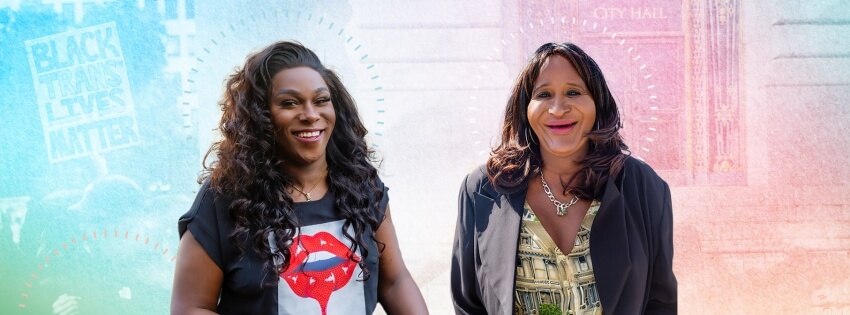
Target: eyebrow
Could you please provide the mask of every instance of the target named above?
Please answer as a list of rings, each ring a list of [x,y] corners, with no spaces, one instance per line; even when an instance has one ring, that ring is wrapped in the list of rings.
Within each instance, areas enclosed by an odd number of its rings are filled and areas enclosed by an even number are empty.
[[[282,90],[278,90],[275,96],[286,95],[298,95],[302,94],[299,91],[291,89],[280,89]],[[324,91],[330,92],[328,91],[330,90],[326,87],[321,87],[314,90],[314,93],[318,93]]]
[[[541,88],[546,87],[551,85],[550,83],[546,82],[538,86],[534,87],[533,86],[532,94]],[[587,92],[587,90],[586,88],[574,83],[567,83],[568,85],[573,86],[583,91],[583,92]]]

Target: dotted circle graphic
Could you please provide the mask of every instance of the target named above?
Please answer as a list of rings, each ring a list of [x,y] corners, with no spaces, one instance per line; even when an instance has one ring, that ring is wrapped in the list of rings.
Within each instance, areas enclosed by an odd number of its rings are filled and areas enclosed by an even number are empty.
[[[38,290],[38,283],[48,271],[52,270],[57,271],[62,270],[64,258],[74,256],[87,245],[96,246],[101,244],[94,242],[119,241],[142,246],[147,251],[149,255],[155,255],[167,260],[172,265],[176,259],[176,251],[172,251],[166,242],[157,241],[146,235],[128,230],[120,231],[117,229],[105,229],[103,230],[95,230],[90,233],[84,233],[78,237],[74,236],[61,243],[61,245],[54,247],[46,252],[42,262],[37,264],[28,276],[29,281],[23,283],[24,287],[19,295],[21,299],[18,305],[19,308],[24,309],[28,306],[28,299],[32,293]]]
[[[376,138],[370,139],[372,147],[379,147],[379,140],[383,135],[384,117],[387,109],[380,76],[377,71],[375,64],[368,62],[369,56],[362,44],[358,41],[354,34],[332,20],[320,15],[294,10],[280,10],[276,11],[264,11],[257,18],[277,20],[284,19],[295,22],[306,28],[314,28],[325,31],[331,40],[335,39],[343,43],[350,54],[354,55],[359,62],[354,65],[367,74],[368,79],[357,82],[368,87],[369,91],[374,91],[376,96],[369,99],[357,99],[360,111],[365,108],[369,108],[374,111],[376,119],[364,123]],[[208,39],[201,40],[201,44],[205,46],[195,52],[195,65],[189,69],[189,75],[184,83],[187,88],[183,91],[184,95],[189,95],[210,87],[203,87],[197,86],[194,77],[198,76],[200,67],[210,67],[207,61],[221,47],[225,45],[232,39],[240,35],[240,32],[247,32],[250,28],[244,18],[228,24]],[[184,103],[188,107],[191,103]],[[244,58],[244,55],[237,58]]]
[[[639,81],[643,82],[642,86],[649,96],[647,100],[648,109],[652,112],[659,110],[656,101],[658,97],[655,92],[656,86],[652,74],[636,48],[628,42],[626,38],[618,37],[618,33],[611,31],[606,27],[594,22],[574,17],[561,16],[560,18],[550,17],[546,19],[540,19],[535,23],[529,23],[518,28],[516,32],[508,33],[508,38],[502,38],[499,46],[495,46],[487,52],[493,52],[485,57],[490,61],[496,60],[494,56],[502,54],[504,47],[508,46],[509,42],[517,41],[519,36],[535,32],[548,25],[553,26],[572,27],[580,24],[582,27],[586,27],[591,23],[590,29],[601,35],[608,36],[618,44],[631,61],[631,65],[638,69]],[[474,140],[473,146],[481,146],[482,142],[478,137],[482,132],[473,118],[470,122],[474,126],[471,133]],[[654,133],[658,130],[650,127],[646,130],[642,130],[644,139],[650,143],[654,142]],[[475,75],[479,83],[472,86],[473,90],[478,90],[485,76]],[[490,147],[484,147],[476,153],[483,156],[490,153]],[[638,149],[644,152],[650,152],[650,148],[642,146]],[[658,121],[658,116],[653,114],[648,118],[653,121]],[[636,158],[641,159],[640,152],[632,152]],[[476,97],[470,95],[470,99],[475,103]],[[469,110],[476,111],[479,109],[473,106]],[[487,70],[483,65],[481,70]]]

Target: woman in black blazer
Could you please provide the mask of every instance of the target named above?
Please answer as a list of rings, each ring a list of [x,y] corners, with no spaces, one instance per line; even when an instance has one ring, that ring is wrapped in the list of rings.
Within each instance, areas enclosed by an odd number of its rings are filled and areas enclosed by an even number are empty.
[[[646,164],[625,154],[628,150],[619,133],[622,126],[615,101],[597,64],[578,47],[572,44],[549,43],[541,46],[520,74],[507,105],[501,140],[485,164],[467,176],[460,190],[458,220],[454,243],[451,274],[452,297],[457,314],[550,314],[675,314],[677,310],[677,284],[672,269],[673,250],[671,197],[668,185]]]

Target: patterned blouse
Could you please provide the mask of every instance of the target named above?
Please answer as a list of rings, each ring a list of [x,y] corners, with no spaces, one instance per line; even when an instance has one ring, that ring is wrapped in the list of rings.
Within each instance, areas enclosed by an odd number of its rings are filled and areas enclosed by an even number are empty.
[[[578,231],[572,251],[565,255],[555,244],[540,222],[527,202],[524,205],[518,249],[515,297],[515,313],[546,315],[562,314],[581,315],[590,314],[597,315],[602,314],[602,308],[597,291],[589,245],[590,229],[601,202],[595,199],[586,214]]]

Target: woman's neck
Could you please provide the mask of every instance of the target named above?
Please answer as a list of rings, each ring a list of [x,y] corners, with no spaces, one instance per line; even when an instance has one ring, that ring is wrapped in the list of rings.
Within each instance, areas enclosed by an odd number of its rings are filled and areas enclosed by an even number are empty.
[[[577,157],[573,155],[566,157],[560,157],[543,152],[541,155],[542,163],[541,171],[548,175],[556,175],[559,177],[563,176],[569,178],[578,172],[581,168],[578,162],[585,156]]]
[[[300,188],[312,186],[323,177],[325,176],[328,165],[326,160],[321,160],[309,164],[301,165],[285,165],[283,170],[293,178],[293,184]]]

